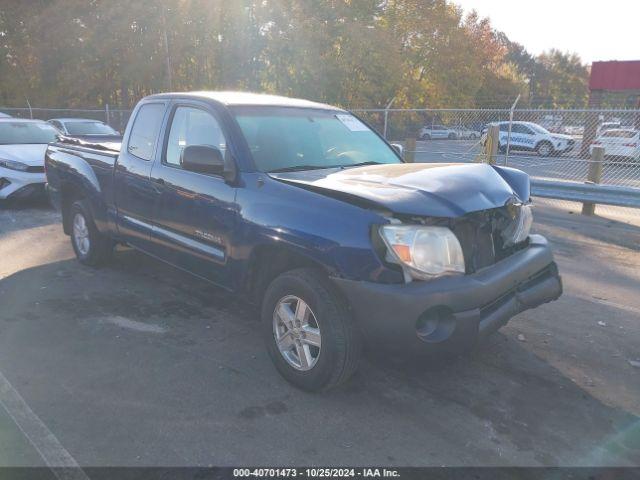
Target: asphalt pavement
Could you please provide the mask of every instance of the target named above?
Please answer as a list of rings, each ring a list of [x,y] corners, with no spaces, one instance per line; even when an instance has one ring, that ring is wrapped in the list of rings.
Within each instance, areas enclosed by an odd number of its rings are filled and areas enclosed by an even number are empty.
[[[586,181],[588,177],[589,160],[579,158],[580,145],[578,142],[572,151],[559,156],[551,157],[542,157],[534,152],[512,151],[506,161],[507,165],[525,171],[532,177],[548,179],[555,179],[580,182]],[[429,141],[418,141],[416,147],[415,162],[472,162],[481,151],[480,140],[433,140]],[[602,183],[606,184],[640,188],[640,163],[616,158],[606,160],[603,170]],[[505,155],[501,154],[497,159],[497,164],[505,165]]]
[[[258,335],[257,313],[252,306],[190,276],[127,248],[118,248],[112,265],[94,270],[75,261],[68,238],[62,233],[58,214],[42,205],[0,210],[0,466],[33,466],[58,461],[86,466],[375,465],[421,466],[640,465],[640,367],[640,274],[640,228],[635,224],[601,218],[586,218],[542,204],[537,207],[535,230],[549,236],[566,286],[562,299],[519,315],[472,354],[453,360],[415,360],[368,351],[357,374],[346,387],[324,394],[306,394],[288,385],[274,370]]]

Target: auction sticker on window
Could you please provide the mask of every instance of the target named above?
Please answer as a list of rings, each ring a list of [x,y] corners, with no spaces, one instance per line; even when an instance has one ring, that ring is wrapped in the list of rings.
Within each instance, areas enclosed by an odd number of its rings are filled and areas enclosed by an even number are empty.
[[[354,131],[369,131],[369,128],[362,122],[355,117],[351,115],[343,114],[336,114],[336,118],[342,122],[349,130]]]

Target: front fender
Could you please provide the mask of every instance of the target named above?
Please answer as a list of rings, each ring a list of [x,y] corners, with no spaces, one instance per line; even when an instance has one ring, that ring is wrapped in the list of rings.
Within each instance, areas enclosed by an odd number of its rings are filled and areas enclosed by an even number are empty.
[[[383,264],[373,248],[371,236],[372,227],[389,222],[382,215],[366,208],[359,207],[292,185],[266,177],[259,182],[254,178],[246,179],[247,188],[239,190],[237,199],[242,217],[235,241],[235,259],[244,265],[248,264],[252,251],[261,246],[268,245],[286,249],[303,256],[322,266],[330,275],[346,279],[390,282],[401,281],[401,276]]]

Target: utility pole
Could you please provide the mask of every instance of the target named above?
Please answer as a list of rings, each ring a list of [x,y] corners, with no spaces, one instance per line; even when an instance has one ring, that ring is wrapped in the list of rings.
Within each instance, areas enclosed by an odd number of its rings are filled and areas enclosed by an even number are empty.
[[[171,61],[166,24],[165,10],[164,5],[161,9],[161,18],[165,53],[166,63],[166,76],[168,88],[169,91],[173,91],[172,82]]]

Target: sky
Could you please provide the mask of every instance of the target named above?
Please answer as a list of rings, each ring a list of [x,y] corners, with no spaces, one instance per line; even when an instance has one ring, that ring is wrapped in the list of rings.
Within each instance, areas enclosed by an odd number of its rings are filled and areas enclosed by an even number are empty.
[[[513,41],[520,43],[533,55],[553,48],[577,53],[585,63],[601,60],[640,60],[640,44],[637,40],[637,33],[640,26],[640,0],[581,0],[451,0],[468,12],[475,8],[482,17],[489,17],[495,29],[503,31]]]

